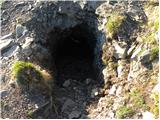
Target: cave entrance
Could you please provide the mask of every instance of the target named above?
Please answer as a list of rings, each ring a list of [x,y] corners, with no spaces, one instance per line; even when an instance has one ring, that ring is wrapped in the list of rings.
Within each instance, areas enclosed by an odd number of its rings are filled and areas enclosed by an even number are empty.
[[[53,31],[50,34],[50,47],[55,61],[56,71],[56,81],[55,81],[58,86],[62,86],[65,81],[69,79],[76,80],[80,82],[83,82],[88,78],[94,79],[95,77],[93,66],[94,54],[94,50],[96,42],[96,40],[93,33],[91,31],[89,27],[85,24],[82,24],[66,30],[61,30],[57,28]]]

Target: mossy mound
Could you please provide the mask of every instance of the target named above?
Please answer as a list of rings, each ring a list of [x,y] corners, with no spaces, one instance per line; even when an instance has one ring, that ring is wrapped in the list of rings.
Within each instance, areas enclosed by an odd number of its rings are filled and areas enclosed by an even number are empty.
[[[34,82],[35,83],[37,83],[41,81],[42,79],[42,75],[40,71],[40,70],[37,69],[32,63],[28,62],[21,61],[18,61],[13,65],[12,70],[12,74],[14,78],[15,76],[17,84],[20,86],[24,86]]]

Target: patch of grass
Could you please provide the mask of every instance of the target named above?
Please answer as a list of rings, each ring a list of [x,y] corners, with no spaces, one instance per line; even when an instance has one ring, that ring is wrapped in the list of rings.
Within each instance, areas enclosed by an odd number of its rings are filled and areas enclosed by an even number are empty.
[[[127,118],[131,117],[134,113],[134,110],[133,112],[132,108],[124,106],[122,106],[118,108],[116,112],[116,118],[119,119]]]
[[[150,32],[148,33],[143,35],[142,37],[142,41],[143,43],[147,43],[152,45],[156,45],[157,43],[155,39],[155,33]]]
[[[151,106],[150,110],[154,115],[155,118],[158,118],[159,114],[159,92],[155,92],[157,93],[153,93],[151,97],[152,98],[154,99],[154,104],[155,105]]]
[[[149,6],[144,9],[144,11],[148,13],[147,17],[148,17],[147,25],[146,23],[142,26],[144,27],[141,27],[143,30],[142,34],[141,32],[142,42],[145,43],[152,45],[157,45],[157,43],[155,37],[157,30],[158,32],[159,24],[159,18],[158,11],[158,7],[154,7],[149,5]],[[150,1],[146,2],[149,3],[149,2]]]
[[[153,61],[157,56],[158,58],[159,52],[159,46],[155,46],[152,50],[151,48],[151,52],[150,61]]]
[[[108,18],[108,21],[106,25],[107,30],[112,37],[115,33],[117,33],[123,23],[126,19],[126,16],[125,16],[118,14],[114,14]]]
[[[13,64],[12,70],[12,74],[15,79],[16,77],[17,84],[20,85],[26,85],[30,82],[39,82],[41,80],[42,76],[41,72],[34,66],[36,65],[31,64],[33,63],[21,61],[17,61],[17,62]]]
[[[159,25],[159,20],[157,18],[154,24],[154,30],[157,31],[158,31]]]
[[[134,108],[137,109],[138,108],[147,109],[147,106],[145,102],[144,98],[141,93],[140,90],[137,89],[133,90],[130,94],[129,92],[130,100]]]

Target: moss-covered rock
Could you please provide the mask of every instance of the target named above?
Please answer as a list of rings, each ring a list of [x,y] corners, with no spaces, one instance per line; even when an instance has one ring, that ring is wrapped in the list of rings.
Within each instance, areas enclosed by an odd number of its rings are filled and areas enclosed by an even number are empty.
[[[31,62],[18,61],[17,62],[13,64],[12,70],[12,74],[14,78],[15,78],[18,85],[21,86],[26,86],[31,83],[33,82],[36,83],[40,82],[42,79],[42,75],[40,71],[40,70],[37,69],[34,64],[30,63]]]

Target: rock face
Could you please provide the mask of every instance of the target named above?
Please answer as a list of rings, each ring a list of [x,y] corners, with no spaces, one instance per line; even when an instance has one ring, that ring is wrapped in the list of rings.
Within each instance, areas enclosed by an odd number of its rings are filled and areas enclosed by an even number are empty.
[[[159,58],[158,53],[159,53],[157,33],[158,35],[158,3],[156,0],[151,2],[139,1],[71,1],[43,1],[36,0],[32,1],[4,1],[1,6],[2,14],[1,26],[2,30],[2,35],[0,43],[2,70],[1,80],[2,86],[1,95],[3,99],[3,106],[2,113],[4,118],[8,117],[13,118],[30,118],[32,113],[38,113],[38,116],[34,118],[58,118],[54,112],[47,105],[50,98],[48,98],[40,92],[33,95],[34,100],[31,100],[22,94],[18,92],[17,86],[12,77],[11,70],[13,64],[17,61],[29,61],[38,65],[47,70],[51,70],[55,77],[57,72],[55,59],[58,53],[57,50],[61,44],[65,41],[68,36],[75,36],[68,38],[78,44],[80,42],[76,38],[85,39],[85,42],[90,45],[87,50],[91,49],[93,52],[93,67],[95,70],[95,76],[97,77],[97,81],[89,77],[83,78],[82,82],[70,79],[63,81],[62,88],[53,89],[54,92],[60,92],[55,94],[59,101],[55,104],[59,107],[57,112],[61,111],[60,118],[94,118],[117,118],[116,111],[121,111],[120,109],[122,105],[127,108],[127,109],[123,109],[120,117],[129,118],[142,118],[141,113],[145,119],[147,116],[154,117],[148,112],[145,113],[148,105],[152,109],[151,103],[157,103],[145,96],[150,96],[154,87],[157,83],[159,68],[158,62]],[[134,112],[128,116],[128,108],[131,108]],[[35,100],[37,94],[40,101]],[[43,110],[41,110],[38,103],[42,106]],[[14,106],[19,103],[21,107]],[[39,113],[43,112],[42,117]],[[141,97],[137,97],[140,93]],[[63,95],[60,97],[57,95]],[[81,71],[77,69],[76,71]]]

